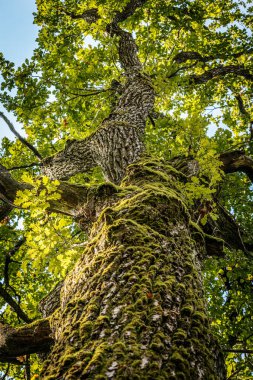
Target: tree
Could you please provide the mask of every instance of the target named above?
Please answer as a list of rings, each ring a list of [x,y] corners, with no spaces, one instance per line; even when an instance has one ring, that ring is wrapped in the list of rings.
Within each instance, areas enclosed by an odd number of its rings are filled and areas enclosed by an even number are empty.
[[[1,103],[23,123],[27,138],[21,137],[4,113],[0,115],[18,138],[14,143],[5,138],[2,143],[0,187],[1,195],[1,243],[5,253],[1,259],[2,279],[0,293],[3,299],[0,350],[0,360],[8,364],[4,377],[13,376],[18,379],[23,368],[27,379],[39,373],[42,379],[201,379],[248,379],[252,374],[252,320],[251,316],[252,268],[252,195],[253,163],[252,158],[252,39],[251,6],[246,2],[173,1],[131,0],[123,1],[37,0],[36,23],[40,26],[38,45],[32,58],[18,68],[1,56],[2,87]],[[28,356],[39,353],[43,362],[40,370],[38,360]],[[217,127],[212,137],[210,127]],[[227,376],[224,363],[227,359]]]

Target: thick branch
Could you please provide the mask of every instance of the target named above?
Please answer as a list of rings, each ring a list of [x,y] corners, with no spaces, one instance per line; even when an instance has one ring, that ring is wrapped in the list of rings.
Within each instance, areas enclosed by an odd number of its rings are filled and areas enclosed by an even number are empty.
[[[66,179],[77,173],[86,172],[96,165],[102,168],[106,178],[118,184],[124,175],[127,166],[139,158],[143,148],[142,136],[143,136],[147,117],[154,104],[154,91],[150,83],[149,79],[137,72],[132,74],[127,81],[124,87],[123,92],[114,110],[95,133],[84,140],[77,141],[73,140],[66,145],[65,149],[54,156],[49,158],[44,161],[44,169],[46,174],[52,178]]]
[[[221,160],[223,164],[221,168],[225,173],[227,173],[242,172],[246,174],[253,183],[253,160],[249,157],[244,154],[244,151],[238,150],[236,151],[228,152],[221,154],[219,159]]]
[[[0,204],[0,222],[1,222],[9,215],[13,208],[14,207],[7,203],[4,203]]]
[[[21,183],[13,179],[8,171],[4,166],[0,164],[0,199],[7,204],[12,207],[14,206],[13,203],[16,196],[17,191],[19,190],[23,190],[28,188],[32,188],[32,186],[27,184]]]
[[[204,231],[209,234],[217,237],[223,239],[225,244],[230,248],[236,249],[240,249],[247,254],[251,254],[252,248],[249,244],[245,244],[243,240],[243,233],[231,214],[220,204],[217,201],[216,203],[218,218],[217,220],[213,220],[209,217],[207,223],[204,227]],[[233,151],[221,154],[219,158],[222,163],[221,169],[226,173],[240,172],[244,172],[253,182],[253,160],[245,155],[243,151]]]
[[[97,8],[92,8],[85,11],[81,14],[77,14],[68,11],[63,8],[61,8],[59,9],[63,11],[63,13],[69,16],[73,19],[82,19],[89,23],[89,24],[94,23],[100,18],[100,15],[99,17]]]
[[[241,114],[245,116],[249,119],[250,119],[250,116],[246,109],[242,98],[240,94],[236,94],[238,95],[235,95],[235,97],[237,101],[239,109]]]
[[[195,84],[201,84],[205,83],[214,78],[219,77],[223,77],[228,74],[232,74],[244,77],[246,79],[253,81],[253,74],[251,74],[250,70],[246,68],[242,65],[233,65],[223,66],[221,65],[217,67],[206,71],[202,74],[198,75],[192,75],[189,77],[190,81],[191,82]]]
[[[215,57],[214,56],[210,56],[202,57],[200,53],[192,51],[188,51],[190,52],[181,52],[177,54],[174,58],[174,61],[179,64],[180,63],[184,63],[188,60],[192,60],[196,61],[205,62],[215,59]]]
[[[50,206],[49,211],[59,212],[70,215],[75,215],[76,209],[81,205],[87,200],[87,194],[89,193],[89,189],[83,186],[68,184],[63,182],[59,184],[58,190],[61,194],[61,200],[56,200],[50,201]],[[0,198],[5,204],[0,206],[0,221],[9,214],[13,207],[16,207],[13,202],[14,202],[18,190],[22,191],[26,189],[32,190],[33,186],[27,183],[22,183],[14,180],[8,171],[4,166],[0,164]]]
[[[220,204],[215,200],[214,200],[216,204],[218,219],[214,220],[208,216],[207,222],[202,228],[205,234],[205,237],[207,252],[210,256],[221,256],[223,251],[223,244],[230,248],[243,250],[242,251],[247,254],[251,254],[253,248],[248,244],[244,244],[242,237],[243,233],[231,214]],[[225,173],[229,173],[237,171],[241,171],[249,173],[250,167],[245,168],[245,161],[251,165],[253,169],[253,161],[248,156],[245,160],[244,157],[246,157],[242,151],[235,151],[221,154],[219,158],[223,164],[221,167]],[[188,159],[176,157],[170,161],[173,162],[173,166],[189,177],[194,175],[198,175],[200,169],[198,163],[195,159],[188,157]],[[200,226],[193,224],[193,226],[198,230]],[[243,161],[244,165],[240,165]],[[206,214],[208,215],[208,208]]]
[[[137,47],[131,34],[122,30],[118,25],[119,22],[123,22],[129,17],[133,15],[137,9],[143,5],[148,0],[130,0],[121,12],[117,12],[111,23],[107,25],[106,31],[111,35],[117,35],[120,37],[119,48],[119,56],[122,66],[126,71],[130,68],[136,68],[141,71],[141,64],[137,56]],[[92,8],[83,12],[80,16],[67,11],[63,12],[68,15],[74,19],[84,19],[86,22],[91,23],[96,22],[100,17],[96,8]]]
[[[201,62],[205,62],[203,63],[217,59],[224,59],[222,60],[233,58],[237,58],[243,55],[248,55],[253,53],[253,49],[247,49],[249,50],[239,52],[237,53],[232,53],[228,55],[224,55],[224,53],[220,54],[213,55],[207,56],[202,56],[200,53],[192,51],[178,53],[174,58],[174,61],[178,63],[183,63],[187,61],[188,60],[194,60]]]
[[[38,320],[31,324],[16,329],[6,325],[1,324],[0,329],[0,361],[18,364],[23,364],[17,358],[28,354],[37,353],[48,352],[50,349],[50,347],[54,342],[51,336],[51,331],[48,320],[44,319],[45,320]]]
[[[133,70],[138,72],[142,69],[142,65],[137,55],[137,47],[134,39],[130,33],[123,30],[115,23],[110,23],[112,24],[107,25],[107,31],[111,36],[116,35],[120,37],[118,50],[120,63],[127,74],[132,74]]]
[[[125,21],[128,17],[132,16],[137,8],[141,7],[147,0],[130,0],[121,12],[116,12],[116,14],[113,20],[113,23],[117,23]],[[70,12],[62,8],[61,7],[62,12],[74,19],[82,19],[89,23],[94,23],[100,19],[97,8],[93,8],[86,10],[81,14],[76,14],[72,12]]]
[[[130,0],[129,3],[127,3],[123,10],[121,12],[117,12],[115,17],[114,18],[113,23],[116,23],[125,21],[126,19],[134,14],[136,10],[137,9],[139,8],[147,2],[147,0]]]
[[[56,190],[61,194],[60,200],[50,200],[48,211],[53,212],[57,212],[76,217],[78,217],[81,208],[82,210],[82,214],[87,213],[87,222],[94,219],[94,216],[98,211],[101,204],[101,200],[114,194],[118,191],[117,187],[109,183],[107,184],[95,187],[74,185],[66,182],[61,182]],[[21,183],[13,179],[10,174],[4,166],[0,165],[1,168],[0,173],[0,199],[4,200],[5,204],[2,208],[2,217],[7,216],[13,207],[17,207],[13,203],[15,199],[17,191],[28,189],[32,190],[33,186],[26,183]],[[43,186],[39,189],[43,191]],[[0,208],[0,218],[1,216],[1,206]]]
[[[217,221],[212,219],[213,218],[209,218],[206,224],[203,228],[204,232],[208,234],[223,240],[224,244],[231,249],[239,249],[243,251],[246,255],[250,254],[251,249],[244,243],[242,237],[243,233],[231,214],[220,204],[216,201],[216,205],[218,217]]]

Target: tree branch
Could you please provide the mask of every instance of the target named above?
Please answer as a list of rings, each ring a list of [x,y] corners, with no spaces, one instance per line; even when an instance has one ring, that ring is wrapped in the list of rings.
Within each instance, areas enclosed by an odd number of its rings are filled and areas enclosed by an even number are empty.
[[[0,199],[4,202],[6,203],[13,208],[15,206],[13,203],[16,196],[16,194],[18,190],[22,190],[32,188],[32,186],[28,184],[21,183],[13,179],[8,171],[4,166],[0,164]]]
[[[117,12],[115,17],[114,18],[113,23],[117,23],[125,21],[126,19],[134,14],[136,10],[137,9],[143,6],[147,1],[148,0],[130,0],[121,12]]]
[[[7,169],[9,171],[15,170],[22,169],[30,168],[36,166],[42,166],[42,163],[31,163],[31,164],[19,166],[15,166]]]
[[[87,210],[87,218],[86,222],[90,220],[94,220],[93,214],[98,212],[101,202],[96,202],[107,197],[112,196],[119,191],[115,186],[109,183],[107,184],[93,187],[76,185],[65,182],[60,182],[57,191],[61,194],[61,198],[58,200],[50,200],[48,211],[62,213],[74,217],[78,217],[80,209],[84,210],[81,214],[85,214],[84,208]],[[18,190],[22,191],[26,189],[32,190],[33,186],[27,183],[21,183],[13,179],[8,171],[4,166],[0,164],[0,199],[6,202],[4,206],[0,207],[0,220],[4,218],[11,211],[13,207],[17,207],[13,204]],[[40,190],[44,190],[42,184]]]
[[[2,203],[1,205],[0,203],[0,223],[9,215],[13,208],[10,204],[6,203]],[[1,195],[0,197],[1,199]]]
[[[253,247],[249,244],[244,243],[243,238],[243,233],[231,214],[215,199],[213,200],[216,204],[218,219],[214,220],[210,217],[207,218],[207,223],[201,228],[205,233],[206,246],[208,255],[213,256],[221,256],[223,253],[223,244],[230,248],[242,250],[246,255],[252,255]],[[229,173],[237,171],[241,171],[249,173],[250,170],[253,170],[253,161],[248,156],[246,160],[243,151],[234,151],[232,152],[228,152],[221,154],[219,158],[222,163],[221,169],[226,173]],[[198,175],[199,171],[199,165],[197,161],[190,157],[183,159],[179,157],[175,157],[169,162],[172,162],[174,167],[187,176]],[[200,226],[193,224],[193,227],[198,230]],[[245,168],[245,160],[250,165]]]
[[[87,196],[89,189],[83,186],[74,185],[62,182],[59,186],[58,190],[61,194],[61,200],[51,200],[50,205],[49,211],[53,211],[63,213],[69,215],[75,215],[77,208],[87,200]],[[0,220],[4,218],[11,211],[13,207],[16,207],[13,202],[15,201],[17,191],[22,191],[26,189],[32,190],[33,186],[27,183],[22,183],[14,180],[8,171],[4,166],[0,164],[0,199],[6,204],[0,207]]]
[[[245,51],[243,51],[236,53],[232,53],[229,55],[219,54],[207,56],[202,56],[200,53],[192,51],[184,52],[180,52],[174,57],[174,61],[177,63],[183,63],[187,61],[188,60],[196,60],[200,62],[205,62],[203,63],[217,59],[223,59],[223,60],[231,58],[238,58],[244,54],[248,55],[253,53],[253,49],[252,48]]]
[[[191,51],[187,52],[180,52],[175,56],[173,60],[177,63],[180,64],[180,63],[184,63],[188,60],[193,60],[203,62],[207,62],[207,61],[215,59],[214,56],[209,56],[205,57],[201,56],[201,54],[197,52]]]
[[[10,295],[5,289],[1,283],[0,284],[0,295],[11,307],[16,313],[18,317],[27,323],[31,322],[31,320],[21,308],[18,304]]]
[[[226,380],[231,380],[231,379],[242,371],[242,368],[239,368],[239,369],[233,372]]]
[[[60,10],[65,14],[73,19],[82,19],[89,23],[89,24],[94,23],[98,20],[100,19],[100,16],[98,14],[98,9],[96,8],[92,8],[85,11],[81,14],[76,14],[72,12],[70,12],[66,10],[62,7],[60,7],[59,10]]]
[[[252,245],[244,243],[243,238],[243,233],[231,214],[218,202],[216,200],[216,203],[218,218],[217,220],[213,220],[209,217],[206,224],[203,228],[204,232],[210,235],[214,236],[223,240],[226,246],[230,248],[242,250],[246,255],[252,255]],[[238,150],[236,151],[228,152],[221,154],[219,158],[222,163],[221,169],[226,173],[240,172],[244,172],[253,182],[253,161],[250,157],[245,156],[244,151]]]
[[[238,95],[235,95],[235,97],[237,101],[239,109],[242,115],[244,115],[248,118],[250,118],[250,116],[245,107],[244,104],[243,100],[240,94],[236,94]]]
[[[246,68],[242,65],[233,65],[223,66],[221,65],[217,67],[206,71],[202,74],[198,75],[190,75],[189,78],[191,83],[196,84],[201,84],[205,83],[214,78],[223,76],[223,77],[228,74],[233,74],[244,77],[246,79],[253,81],[253,74],[251,74],[250,70]]]
[[[238,150],[234,151],[228,152],[221,154],[219,158],[222,163],[221,169],[226,173],[242,172],[246,174],[253,183],[253,160],[249,157],[245,155],[243,150]]]
[[[25,238],[21,238],[15,245],[8,253],[6,253],[5,257],[4,274],[4,280],[5,286],[9,287],[9,266],[12,261],[12,258],[19,249],[25,242],[26,240]]]
[[[238,353],[247,354],[245,353],[253,354],[253,350],[247,349],[225,349],[222,351],[227,352]]]
[[[130,0],[121,12],[116,12],[116,14],[114,18],[112,23],[117,24],[117,23],[125,21],[128,17],[132,16],[137,8],[141,7],[147,0]],[[97,8],[93,8],[86,10],[81,14],[76,14],[72,12],[70,12],[61,7],[60,10],[65,14],[69,16],[73,19],[82,19],[89,23],[89,24],[94,23],[100,19]]]
[[[3,362],[19,364],[24,364],[18,360],[18,357],[34,353],[48,352],[50,348],[54,341],[51,335],[51,331],[48,319],[43,320],[38,320],[29,325],[24,326],[19,328],[14,328],[10,326],[1,324],[0,327],[0,361]]]
[[[7,378],[10,368],[10,363],[8,363],[7,367],[5,371],[5,372],[1,378],[1,380],[5,380]]]
[[[251,254],[251,249],[244,243],[242,238],[243,232],[240,231],[240,228],[236,222],[233,217],[220,203],[216,201],[216,205],[218,217],[217,221],[209,217],[203,229],[205,233],[223,240],[225,246],[235,249],[239,249],[243,251],[246,255]],[[213,253],[215,256],[215,252],[213,249]],[[212,256],[212,253],[209,254]]]
[[[147,0],[130,0],[126,5],[121,12],[116,12],[112,22],[107,25],[106,30],[111,36],[116,35],[120,36],[119,49],[119,55],[122,66],[126,71],[130,68],[137,68],[139,71],[143,68],[137,56],[137,47],[131,34],[127,32],[122,30],[117,24],[126,20],[126,19],[134,14],[136,10],[145,4]],[[100,19],[97,8],[88,9],[81,14],[77,15],[72,12],[67,11],[62,8],[60,8],[65,14],[70,16],[73,19],[83,19],[90,24],[95,22]]]
[[[13,125],[10,121],[4,114],[3,112],[0,112],[0,116],[6,123],[13,134],[19,139],[21,143],[29,148],[35,155],[37,157],[41,160],[42,160],[42,157],[36,148],[33,146],[24,138],[17,132]]]

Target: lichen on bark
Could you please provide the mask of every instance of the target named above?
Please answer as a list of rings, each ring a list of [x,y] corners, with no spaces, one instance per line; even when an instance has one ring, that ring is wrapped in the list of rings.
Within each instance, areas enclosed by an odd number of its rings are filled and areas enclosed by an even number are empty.
[[[156,160],[144,159],[139,162],[129,166],[127,174],[113,203],[106,205],[92,228],[89,242],[82,257],[72,272],[67,276],[61,291],[61,306],[50,318],[55,344],[44,364],[42,379],[212,379],[225,379],[225,373],[220,353],[210,331],[203,294],[201,272],[201,263],[205,248],[192,238],[188,206],[183,199],[178,186],[182,174],[170,166]]]

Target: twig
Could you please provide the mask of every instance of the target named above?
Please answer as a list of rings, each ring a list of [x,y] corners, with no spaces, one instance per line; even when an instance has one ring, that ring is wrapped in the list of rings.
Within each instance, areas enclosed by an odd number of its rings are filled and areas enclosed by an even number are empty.
[[[241,371],[241,369],[239,369],[237,370],[230,375],[226,380],[230,380],[231,379]]]
[[[109,89],[105,90],[99,90],[95,92],[91,93],[83,94],[79,94],[68,92],[69,94],[74,95],[73,97],[66,99],[65,103],[66,102],[70,102],[68,101],[74,100],[79,97],[86,97],[98,95],[104,92],[111,90],[112,89]]]
[[[20,319],[27,323],[31,322],[30,318],[26,315],[26,314],[17,303],[11,296],[4,288],[2,284],[0,282],[0,295],[14,310]]]
[[[7,378],[10,368],[10,363],[8,363],[6,370],[4,374],[1,378],[1,380],[5,380]]]
[[[31,375],[30,360],[30,355],[28,354],[26,355],[25,368],[25,372],[26,380],[31,380]]]
[[[13,134],[20,140],[22,144],[26,145],[36,156],[37,157],[41,160],[43,159],[43,158],[35,147],[33,146],[24,138],[17,132],[13,125],[10,121],[4,114],[3,112],[0,112],[0,116],[6,123]]]
[[[21,169],[24,169],[36,166],[41,166],[44,164],[40,163],[31,163],[33,164],[19,166],[15,166],[7,169],[9,171]]]
[[[21,238],[15,245],[8,253],[6,253],[5,257],[4,274],[4,283],[8,288],[9,284],[9,266],[12,261],[13,261],[12,258],[19,249],[25,242],[26,240],[25,238]]]
[[[193,63],[193,64],[185,66],[179,68],[174,72],[167,77],[169,79],[170,79],[177,75],[178,72],[180,71],[189,69],[197,65],[195,64],[197,63]]]

